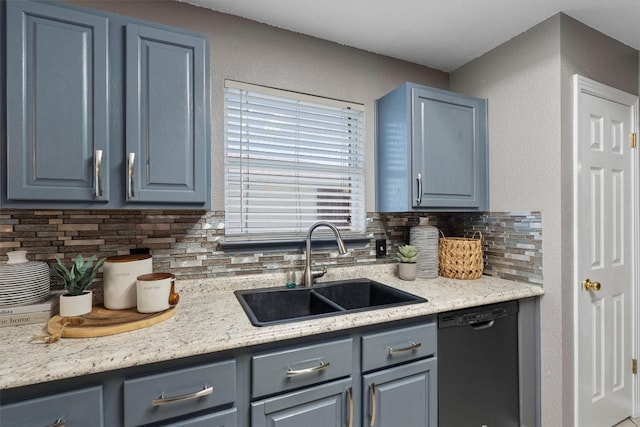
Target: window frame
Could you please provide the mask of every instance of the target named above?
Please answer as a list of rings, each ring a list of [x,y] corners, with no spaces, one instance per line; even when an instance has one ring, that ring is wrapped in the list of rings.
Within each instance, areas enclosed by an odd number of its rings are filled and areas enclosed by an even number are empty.
[[[225,80],[224,95],[224,161],[225,233],[224,240],[225,246],[233,245],[241,248],[243,242],[259,243],[267,241],[271,243],[279,242],[281,246],[285,247],[305,237],[308,227],[321,217],[304,226],[302,219],[298,230],[285,233],[281,231],[254,233],[249,230],[243,232],[229,231],[230,212],[229,201],[230,172],[229,159],[230,142],[228,122],[231,110],[228,105],[228,97],[243,97],[237,94],[229,95],[230,91],[255,93],[269,97],[282,98],[300,103],[312,103],[326,106],[327,110],[339,108],[349,112],[348,116],[357,115],[353,131],[356,156],[355,164],[357,164],[355,178],[350,178],[346,181],[356,183],[357,187],[356,192],[348,197],[349,203],[349,210],[353,215],[347,215],[352,225],[348,230],[340,226],[341,233],[346,240],[365,240],[367,229],[366,197],[365,140],[365,110],[364,105],[345,101],[263,86],[229,80]],[[242,137],[245,133],[241,130],[233,132],[237,145],[242,145]],[[320,228],[316,233],[321,239],[327,231]],[[349,165],[343,168],[351,173],[353,168]],[[353,149],[347,142],[344,149]],[[353,132],[348,124],[349,133]],[[316,146],[312,150],[319,150]],[[320,212],[315,216],[321,216]],[[282,168],[287,169],[289,165]]]

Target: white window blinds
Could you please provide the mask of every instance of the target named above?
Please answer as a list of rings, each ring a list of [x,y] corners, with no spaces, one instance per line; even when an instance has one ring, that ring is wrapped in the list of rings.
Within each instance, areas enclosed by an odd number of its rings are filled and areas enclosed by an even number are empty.
[[[242,237],[246,239],[287,239],[303,235],[311,224],[319,220],[333,222],[343,234],[364,235],[366,222],[364,191],[364,118],[363,106],[235,82],[227,81],[225,91],[225,233],[227,237]]]

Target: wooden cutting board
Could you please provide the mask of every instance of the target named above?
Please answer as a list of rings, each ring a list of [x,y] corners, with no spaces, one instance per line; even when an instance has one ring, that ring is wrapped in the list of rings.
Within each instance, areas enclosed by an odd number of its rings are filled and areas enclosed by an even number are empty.
[[[139,313],[136,309],[118,310],[108,310],[102,305],[95,305],[90,313],[78,317],[66,318],[56,315],[49,320],[47,327],[49,334],[54,335],[60,334],[62,328],[61,337],[76,338],[83,338],[105,336],[126,332],[150,326],[161,322],[173,316],[178,306],[174,306],[164,311],[156,313]],[[63,328],[65,321],[69,323]]]

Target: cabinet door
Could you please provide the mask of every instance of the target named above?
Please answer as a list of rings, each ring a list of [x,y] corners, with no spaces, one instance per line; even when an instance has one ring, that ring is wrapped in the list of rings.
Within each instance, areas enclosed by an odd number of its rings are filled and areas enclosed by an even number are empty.
[[[486,101],[449,92],[419,88],[412,88],[412,153],[412,194],[418,196],[412,198],[413,208],[464,208],[486,210],[488,204],[486,134]]]
[[[437,395],[436,358],[427,359],[369,374],[363,376],[363,420],[372,427],[394,426],[437,427]]]
[[[134,24],[126,24],[126,85],[127,89],[126,110],[126,172],[127,202],[204,203],[208,200],[208,160],[206,119],[208,114],[206,87],[205,39]]]
[[[35,2],[6,1],[7,107],[7,194],[8,200],[109,201],[108,157],[107,36],[108,22],[106,18]],[[105,167],[99,164],[100,153]]]
[[[345,379],[338,381],[304,389],[300,391],[274,397],[252,403],[251,408],[251,427],[340,427],[346,426],[353,427],[354,408],[351,384],[351,379]]]

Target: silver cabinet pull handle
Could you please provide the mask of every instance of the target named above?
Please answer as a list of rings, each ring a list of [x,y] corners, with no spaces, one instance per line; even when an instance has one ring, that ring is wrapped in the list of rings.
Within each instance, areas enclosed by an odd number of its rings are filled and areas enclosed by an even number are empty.
[[[95,191],[96,197],[102,197],[103,193],[102,184],[102,166],[103,150],[96,150],[95,153]]]
[[[62,419],[57,419],[54,423],[47,426],[45,427],[65,427],[65,421]]]
[[[327,369],[330,365],[330,363],[321,360],[320,365],[309,368],[304,369],[294,370],[290,368],[287,370],[286,377],[289,378],[319,372]]]
[[[196,392],[178,396],[170,397],[165,397],[163,393],[160,398],[152,400],[152,404],[154,407],[169,404],[200,398],[209,395],[213,394],[213,386],[209,387],[205,387],[203,390]]]
[[[129,153],[128,156],[128,194],[130,198],[131,198],[135,197],[134,186],[134,171],[135,153]]]
[[[417,180],[418,197],[416,200],[417,205],[420,206],[422,202],[423,182],[422,176],[419,172],[417,175],[416,181]]]
[[[421,343],[417,343],[413,341],[410,341],[410,345],[405,347],[399,348],[388,347],[388,355],[392,355],[398,353],[406,352],[411,351],[418,349],[422,345]]]
[[[348,409],[349,413],[348,414],[348,420],[347,427],[353,427],[354,408],[353,393],[352,387],[347,388]]]
[[[376,392],[375,385],[376,384],[372,383],[369,386],[370,396],[372,408],[370,418],[370,427],[374,427],[376,422]]]

